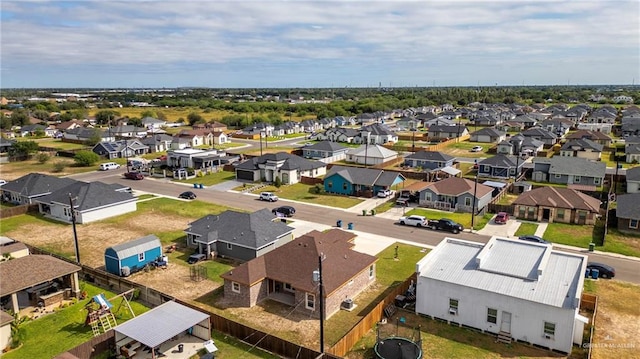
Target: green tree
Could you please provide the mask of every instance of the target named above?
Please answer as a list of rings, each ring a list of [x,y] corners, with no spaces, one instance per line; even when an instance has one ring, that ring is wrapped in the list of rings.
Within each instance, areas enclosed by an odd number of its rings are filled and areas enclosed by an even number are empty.
[[[21,157],[28,156],[38,151],[39,145],[34,141],[16,141],[9,149],[9,155],[14,156]]]
[[[102,139],[101,130],[97,128],[96,127],[93,131],[92,135],[85,141],[85,144],[89,146],[94,146],[101,142]]]
[[[96,122],[99,124],[104,124],[115,123],[114,120],[120,115],[117,111],[111,110],[100,110],[102,111],[98,111],[95,115]]]
[[[100,157],[95,153],[91,151],[84,150],[76,153],[75,157],[74,155],[74,160],[77,166],[82,167],[88,167],[93,165],[100,160]]]
[[[34,111],[32,115],[36,118],[41,120],[42,121],[47,121],[49,118],[49,112],[43,109],[39,109],[39,110]]]
[[[199,114],[195,112],[191,112],[188,116],[187,119],[190,126],[192,126],[195,124],[199,123],[203,123],[205,122],[203,117]]]
[[[11,120],[13,125],[22,126],[27,125],[29,122],[29,116],[26,111],[22,109],[17,109],[19,110],[14,110],[11,115]]]

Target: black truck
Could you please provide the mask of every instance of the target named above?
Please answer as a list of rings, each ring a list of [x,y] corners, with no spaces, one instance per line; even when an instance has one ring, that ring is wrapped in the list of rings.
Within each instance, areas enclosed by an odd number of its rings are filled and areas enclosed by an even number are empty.
[[[457,223],[450,219],[445,218],[437,220],[428,220],[427,228],[434,230],[441,230],[448,231],[454,234],[456,234],[463,231],[463,226]]]

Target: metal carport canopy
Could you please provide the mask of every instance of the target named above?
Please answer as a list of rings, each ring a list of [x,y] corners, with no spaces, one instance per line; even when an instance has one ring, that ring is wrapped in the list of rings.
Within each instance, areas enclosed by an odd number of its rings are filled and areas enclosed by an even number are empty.
[[[184,332],[188,329],[209,318],[209,315],[195,310],[180,304],[173,301],[169,301],[149,311],[114,328],[115,331],[133,339],[151,348],[155,348],[179,334]]]

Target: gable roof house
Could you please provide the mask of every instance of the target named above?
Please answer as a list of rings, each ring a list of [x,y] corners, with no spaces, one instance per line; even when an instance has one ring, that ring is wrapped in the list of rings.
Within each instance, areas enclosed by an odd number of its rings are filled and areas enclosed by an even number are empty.
[[[423,121],[414,117],[402,117],[396,121],[396,126],[397,130],[402,131],[408,131],[421,128],[423,125]]]
[[[506,132],[519,132],[525,129],[525,127],[524,123],[512,121],[507,121],[496,125],[495,128],[501,131]]]
[[[625,163],[640,163],[640,136],[632,136],[625,138]]]
[[[362,127],[359,132],[359,135],[353,140],[357,143],[364,143],[380,145],[390,142],[394,143],[398,142],[398,137],[393,131],[389,130],[387,126],[383,124],[376,123],[371,125]]]
[[[321,141],[309,146],[303,148],[303,157],[318,160],[327,163],[338,161],[346,158],[346,154],[349,148],[342,145],[338,143],[329,141]]]
[[[213,149],[204,149],[184,148],[186,149],[174,150],[169,150],[167,153],[167,157],[166,162],[169,167],[184,168],[192,168],[201,170],[212,169],[230,161],[230,157],[224,151],[220,151]]]
[[[243,307],[251,307],[267,299],[286,304],[298,311],[318,318],[321,299],[325,310],[325,318],[329,317],[340,310],[341,303],[347,299],[353,300],[376,280],[376,257],[353,250],[355,234],[337,229],[332,229],[326,232],[312,231],[272,251],[239,266],[220,276],[224,279],[224,297]],[[320,258],[322,258],[322,271],[323,297],[321,298],[318,289],[318,283],[313,281],[314,273],[318,268]]]
[[[293,240],[293,228],[280,221],[276,220],[270,209],[265,208],[252,213],[248,213],[228,210],[217,215],[208,215],[190,223],[185,231],[187,235],[187,245],[191,247],[197,247],[198,253],[204,254],[209,258],[216,256],[232,258],[237,260],[246,261],[259,257]]]
[[[523,136],[519,133],[518,135],[512,136],[501,142],[496,146],[496,150],[498,154],[515,155],[525,155],[536,156],[538,152],[543,150],[544,146],[543,142],[535,139]]]
[[[525,161],[520,159],[520,156],[498,154],[498,155],[483,160],[478,163],[478,176],[502,178],[519,177],[522,172],[522,170]]]
[[[107,130],[117,139],[138,138],[146,137],[147,133],[147,129],[143,127],[137,127],[133,125],[121,125],[119,126],[111,127]]]
[[[153,135],[147,136],[139,141],[149,148],[149,153],[162,152],[168,151],[170,148],[172,140],[173,142],[173,137],[166,134],[157,134]]]
[[[527,114],[523,115],[517,116],[512,120],[508,122],[518,123],[522,124],[522,126],[526,129],[534,127],[538,122],[538,119],[534,118],[531,114]]]
[[[555,118],[547,119],[541,122],[539,126],[554,134],[558,137],[561,137],[567,134],[574,124],[571,120],[567,119]]]
[[[32,136],[36,135],[40,130],[45,136],[50,137],[54,137],[58,130],[53,126],[47,126],[37,123],[39,124],[33,124],[22,126],[20,129],[20,137]]]
[[[614,124],[617,117],[617,111],[614,107],[610,106],[604,106],[594,110],[586,119],[586,122],[591,123],[603,123]]]
[[[472,133],[471,132],[470,141],[474,142],[489,143],[494,143],[503,141],[506,137],[505,133],[494,128],[484,128]]]
[[[518,219],[530,220],[538,222],[547,221],[550,223],[555,222],[593,225],[599,214],[600,204],[600,200],[579,191],[573,189],[558,187],[546,186],[522,193],[512,203],[514,207],[514,214]]]
[[[584,189],[588,188],[594,190],[598,186],[602,185],[605,176],[606,168],[606,163],[577,157],[567,157],[555,156],[551,158],[537,157],[533,159],[534,166],[532,176],[532,180],[538,182],[545,182],[572,185],[578,185],[575,189]]]
[[[120,276],[126,276],[131,273],[134,273],[145,268],[150,263],[154,262],[162,256],[162,246],[158,237],[152,234],[134,240],[109,247],[105,251],[105,268],[107,272]]]
[[[0,262],[30,255],[29,249],[24,243],[20,242],[8,237],[0,236]]]
[[[97,135],[100,139],[101,142],[110,142],[115,141],[115,135],[108,131],[98,128],[93,128],[77,127],[72,129],[64,131],[62,138],[62,142],[82,142],[90,140]]]
[[[617,206],[616,210],[617,224],[618,224],[617,229],[623,232],[635,234],[640,234],[640,228],[639,224],[640,220],[640,206],[637,205],[640,203],[640,193],[630,193],[626,194],[620,195],[617,198]]]
[[[137,207],[137,200],[131,193],[124,191],[122,186],[115,184],[107,184],[97,181],[88,183],[79,181],[73,183],[50,194],[33,199],[39,206],[39,212],[49,218],[68,223],[72,223],[72,216],[69,197],[73,198],[73,209],[77,223],[83,224],[108,218],[119,215],[136,211]]]
[[[610,146],[612,139],[608,135],[600,131],[582,130],[577,131],[570,134],[565,137],[567,140],[582,139],[588,139],[598,144],[605,146]]]
[[[112,142],[101,142],[95,145],[92,150],[95,153],[105,158],[109,159],[133,157],[149,153],[149,146],[144,144],[138,139],[130,139],[126,140],[120,140]]]
[[[326,175],[326,164],[320,161],[311,160],[284,152],[266,154],[262,156],[251,158],[235,166],[236,180],[246,180],[254,182],[262,180],[269,182],[274,182],[278,177],[283,184],[294,184],[300,182],[302,176],[316,178]]]
[[[409,167],[416,168],[420,167],[424,170],[430,170],[453,166],[454,160],[456,158],[447,154],[435,151],[427,151],[421,150],[405,157],[404,160],[404,165]]]
[[[160,129],[165,126],[166,126],[167,122],[164,120],[162,120],[155,118],[147,116],[147,117],[142,118],[141,123],[143,127],[149,130]]]
[[[626,170],[626,193],[640,193],[640,166],[630,168]]]
[[[538,140],[544,143],[545,145],[550,146],[554,145],[558,140],[558,136],[547,130],[539,127],[534,127],[526,130],[520,133],[522,136]]]
[[[322,141],[327,140],[327,141],[336,142],[355,143],[355,138],[359,136],[360,133],[358,129],[335,127],[326,130],[325,132],[317,134],[317,139]]]
[[[206,146],[214,146],[213,133],[214,132],[212,129],[200,128],[201,129],[184,130],[180,131],[175,137],[182,137],[191,138],[191,147]]]
[[[398,153],[392,150],[390,150],[380,145],[368,145],[364,144],[356,148],[349,149],[346,154],[346,161],[358,164],[369,165],[377,165],[398,158]]]
[[[457,124],[455,125],[447,126],[435,125],[431,125],[428,129],[428,136],[430,140],[442,140],[461,137],[469,134],[468,130],[466,126],[462,124]]]
[[[354,196],[360,196],[371,197],[381,190],[388,190],[401,183],[406,179],[400,173],[369,168],[365,168],[341,166],[336,165],[332,167],[324,178],[324,188],[326,192]]]
[[[11,181],[0,187],[4,201],[18,205],[25,204],[34,204],[35,199],[55,192],[75,182],[75,180],[68,178],[63,178],[37,173],[30,173],[15,180]]]
[[[563,144],[560,150],[559,155],[563,157],[574,157],[585,158],[591,160],[600,160],[603,147],[603,145],[594,142],[588,139],[575,139],[573,140],[569,140]]]
[[[494,237],[486,244],[451,238],[446,238],[416,264],[417,277],[415,310],[419,314],[453,324],[467,327],[535,345],[570,354],[574,344],[582,344],[584,325],[589,320],[579,314],[587,260],[586,256],[553,250],[553,246],[523,241]]]
[[[451,177],[432,183],[419,192],[419,204],[425,207],[458,212],[480,213],[491,200],[493,188],[482,184],[475,184],[475,182],[464,178],[454,177]],[[474,202],[473,202],[474,192],[476,198],[474,211]]]

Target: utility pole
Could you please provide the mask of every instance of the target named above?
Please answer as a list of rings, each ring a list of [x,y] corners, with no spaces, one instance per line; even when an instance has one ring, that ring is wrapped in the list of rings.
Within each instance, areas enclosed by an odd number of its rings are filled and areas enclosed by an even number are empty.
[[[473,233],[475,220],[476,210],[475,208],[476,206],[477,186],[478,182],[478,169],[476,169],[475,179],[474,188],[474,192],[472,202],[472,208],[471,227],[471,233]]]
[[[79,265],[80,263],[80,257],[79,246],[76,227],[76,217],[74,208],[73,203],[73,198],[70,192],[69,194],[69,202],[71,214],[72,225],[74,238],[75,250],[76,261]]]
[[[319,283],[319,298],[320,320],[320,353],[324,354],[324,318],[325,314],[324,303],[324,292],[322,274],[322,262],[325,254],[321,253],[318,258],[318,270],[313,272],[313,280]]]

